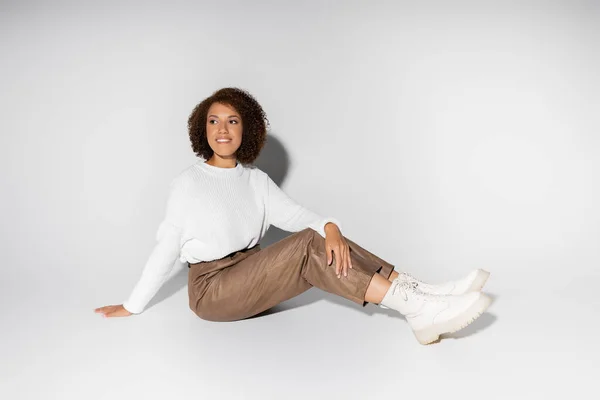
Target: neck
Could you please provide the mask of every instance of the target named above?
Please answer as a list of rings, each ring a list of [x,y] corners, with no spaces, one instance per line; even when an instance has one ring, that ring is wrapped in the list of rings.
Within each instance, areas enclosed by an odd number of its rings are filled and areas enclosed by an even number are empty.
[[[208,160],[204,162],[210,165],[221,168],[235,168],[237,164],[237,161],[235,157],[229,158],[224,158],[220,157],[215,154],[213,154],[213,156]]]

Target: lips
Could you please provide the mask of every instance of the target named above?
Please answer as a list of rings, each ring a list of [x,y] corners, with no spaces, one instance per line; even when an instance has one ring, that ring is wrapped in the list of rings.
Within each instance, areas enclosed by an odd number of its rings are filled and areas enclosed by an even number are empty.
[[[219,138],[215,140],[218,142],[216,143],[227,143],[231,142],[231,139]]]

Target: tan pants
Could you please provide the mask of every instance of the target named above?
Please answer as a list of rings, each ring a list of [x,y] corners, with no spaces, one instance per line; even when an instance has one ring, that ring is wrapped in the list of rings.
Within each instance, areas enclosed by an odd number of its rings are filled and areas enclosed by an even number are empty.
[[[307,228],[263,249],[258,245],[250,249],[235,252],[219,260],[189,264],[188,286],[189,304],[192,311],[202,319],[213,321],[232,321],[251,317],[304,292],[314,286],[328,292],[338,295],[365,306],[365,293],[374,274],[379,273],[387,280],[395,267],[346,238],[349,247],[353,268],[348,270],[348,276],[337,277],[335,270],[335,261],[327,267],[325,248],[325,239],[312,229]]]

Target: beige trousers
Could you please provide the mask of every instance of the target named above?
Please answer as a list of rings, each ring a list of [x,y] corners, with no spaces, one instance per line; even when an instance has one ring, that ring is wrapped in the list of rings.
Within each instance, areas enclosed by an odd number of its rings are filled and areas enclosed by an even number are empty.
[[[189,264],[188,286],[189,304],[192,311],[202,319],[213,321],[233,321],[251,317],[304,292],[314,286],[327,292],[335,294],[365,306],[365,294],[373,276],[378,273],[387,279],[395,267],[346,238],[349,247],[353,268],[348,270],[348,276],[337,277],[335,270],[335,261],[327,267],[325,247],[325,239],[312,229],[307,228],[263,249],[258,245],[252,248],[235,252],[219,260]]]

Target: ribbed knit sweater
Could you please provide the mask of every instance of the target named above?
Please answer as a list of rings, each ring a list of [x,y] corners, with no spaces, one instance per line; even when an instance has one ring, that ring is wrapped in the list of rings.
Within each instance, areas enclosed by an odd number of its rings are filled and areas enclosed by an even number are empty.
[[[252,247],[262,239],[271,224],[287,232],[297,232],[310,227],[325,238],[324,226],[331,221],[341,229],[339,221],[334,218],[324,218],[298,204],[283,192],[266,173],[254,166],[244,166],[239,163],[233,168],[224,168],[212,166],[199,159],[173,179],[170,184],[165,216],[158,228],[156,235],[157,242],[145,265],[140,278],[129,297],[122,305],[131,313],[141,313],[169,276],[177,259],[185,263],[193,263],[216,260],[236,251]]]

